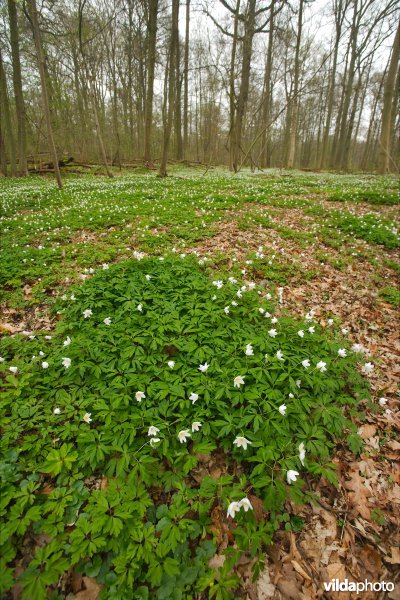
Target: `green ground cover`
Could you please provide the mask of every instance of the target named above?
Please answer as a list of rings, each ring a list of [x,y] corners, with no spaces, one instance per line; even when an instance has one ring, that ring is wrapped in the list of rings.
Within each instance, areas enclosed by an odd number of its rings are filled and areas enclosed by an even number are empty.
[[[4,313],[21,314],[37,307],[56,321],[55,328],[10,335],[6,328],[0,342],[1,409],[1,536],[0,589],[5,598],[17,580],[22,586],[24,599],[61,598],[59,580],[73,571],[96,579],[103,587],[103,598],[237,598],[241,584],[231,570],[243,552],[252,556],[254,577],[261,570],[263,552],[278,528],[297,530],[302,521],[284,509],[287,499],[300,504],[314,499],[305,482],[323,477],[334,484],[336,476],[331,456],[339,442],[356,454],[362,446],[353,420],[361,417],[360,401],[369,399],[367,378],[371,367],[344,336],[337,320],[318,322],[312,313],[297,319],[281,308],[279,286],[304,282],[318,275],[318,268],[303,266],[302,249],[310,249],[317,264],[325,262],[341,272],[356,259],[376,260],[367,248],[383,248],[388,254],[400,245],[393,214],[365,213],[322,204],[328,195],[347,194],[346,201],[358,205],[357,189],[364,185],[371,197],[380,190],[388,191],[387,209],[391,209],[394,178],[272,172],[269,177],[246,173],[234,178],[220,171],[202,177],[189,171],[176,171],[175,176],[162,181],[151,175],[126,175],[111,181],[97,177],[68,177],[63,192],[56,190],[52,181],[37,178],[0,182],[2,206],[1,284]],[[299,254],[290,260],[273,247],[247,248],[246,237],[234,248],[217,248],[212,256],[197,250],[218,236],[222,227],[237,229],[243,237],[265,232],[297,245]],[[207,564],[218,548],[215,512],[218,507],[231,532],[224,565],[217,573]],[[395,307],[399,293],[388,281],[382,281],[380,296]],[[291,209],[301,210],[300,226],[280,223],[279,218]],[[353,249],[356,241],[371,244],[363,251]],[[341,255],[330,256],[330,248],[340,249]],[[313,247],[317,235],[324,249]],[[24,565],[16,578],[15,563]],[[244,264],[233,253],[241,250]],[[385,257],[389,269],[397,263]]]

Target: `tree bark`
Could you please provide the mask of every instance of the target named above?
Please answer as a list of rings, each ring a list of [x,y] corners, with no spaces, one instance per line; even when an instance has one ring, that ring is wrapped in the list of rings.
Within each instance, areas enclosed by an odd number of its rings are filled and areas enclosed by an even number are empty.
[[[17,8],[15,0],[8,0],[8,9],[10,29],[10,37],[13,72],[13,83],[15,99],[17,120],[18,142],[19,173],[22,177],[28,174],[26,154],[26,114],[23,94],[21,72],[19,44],[19,36],[17,14]]]
[[[400,23],[399,23],[393,44],[392,52],[386,79],[384,86],[383,103],[382,117],[380,137],[379,173],[386,173],[390,171],[390,158],[392,114],[392,106],[396,104],[395,100],[399,93],[395,88],[396,75],[399,67],[400,51]]]
[[[167,177],[167,162],[172,126],[176,87],[176,83],[175,79],[176,75],[176,67],[177,45],[179,41],[179,31],[178,27],[179,13],[179,0],[172,0],[172,15],[170,41],[169,45],[168,72],[168,102],[167,113],[165,118],[163,142],[162,156],[158,176],[163,177]]]
[[[149,0],[148,32],[147,51],[147,86],[145,103],[144,146],[144,161],[147,166],[152,166],[152,156],[151,152],[152,130],[153,108],[154,82],[155,73],[156,51],[157,26],[158,8],[158,0]]]
[[[190,0],[186,0],[185,36],[184,61],[184,85],[183,108],[183,156],[187,159],[189,141],[188,120],[188,114],[189,110],[188,99],[189,71],[189,47],[190,25]]]
[[[41,36],[38,19],[36,0],[28,0],[28,4],[32,26],[38,64],[41,83],[41,90],[43,106],[47,129],[49,147],[53,162],[55,175],[58,187],[61,189],[63,186],[59,167],[57,151],[55,144],[50,112],[46,73],[45,58],[42,45]]]
[[[293,94],[289,104],[288,110],[290,110],[290,126],[288,144],[288,148],[286,166],[290,169],[294,167],[296,152],[297,131],[298,119],[299,98],[300,62],[300,50],[302,33],[304,0],[300,0],[297,32],[296,41],[293,90]]]
[[[8,151],[10,162],[11,172],[11,176],[15,177],[17,173],[16,164],[16,147],[15,140],[12,128],[11,114],[7,86],[6,74],[5,72],[0,48],[0,101],[3,125],[4,137],[4,144]]]
[[[270,126],[270,119],[272,103],[271,82],[273,51],[274,23],[274,18],[275,0],[271,0],[270,11],[270,18],[268,44],[264,80],[264,93],[262,117],[262,124],[263,130],[261,144],[261,167],[271,167],[271,161]]]

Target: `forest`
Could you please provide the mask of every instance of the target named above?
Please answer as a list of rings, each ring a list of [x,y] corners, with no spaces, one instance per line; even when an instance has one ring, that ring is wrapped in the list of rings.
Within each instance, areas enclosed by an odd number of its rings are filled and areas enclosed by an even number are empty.
[[[113,166],[144,164],[164,177],[168,160],[227,165],[235,173],[245,165],[257,170],[270,167],[398,172],[400,151],[399,70],[399,8],[396,0],[271,1],[245,0],[195,3],[175,1],[170,5],[160,0],[62,0],[45,2],[8,0],[2,2],[0,58],[1,127],[0,144],[2,172],[26,174],[27,169],[42,170],[49,164],[66,161],[102,165],[109,177]]]

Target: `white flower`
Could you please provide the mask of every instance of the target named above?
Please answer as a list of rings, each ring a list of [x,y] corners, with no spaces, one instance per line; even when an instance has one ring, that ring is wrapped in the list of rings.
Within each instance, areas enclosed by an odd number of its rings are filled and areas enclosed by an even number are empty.
[[[230,277],[229,276],[228,281],[233,284],[237,283],[237,281],[234,277]]]
[[[225,314],[229,314],[230,311],[229,306],[226,306],[224,309]]]
[[[233,443],[233,445],[236,445],[239,449],[239,447],[243,447],[244,450],[246,450],[248,444],[252,444],[252,442],[248,440],[243,436],[237,436]]]
[[[178,434],[178,438],[180,442],[181,443],[182,443],[186,442],[188,437],[191,437],[191,435],[189,431],[187,430],[181,430]]]
[[[265,309],[261,307],[258,309],[260,314],[264,314],[265,313]]]
[[[239,305],[238,304],[237,302],[233,300],[231,303],[231,305],[235,307]]]
[[[175,362],[171,360],[167,362],[168,367],[172,369],[175,365]]]
[[[53,412],[53,414],[56,414],[57,415],[61,413],[61,409],[57,407],[56,407]]]
[[[294,394],[293,393],[289,393],[288,397],[291,399],[295,398],[294,397]]]
[[[160,442],[160,438],[154,437],[153,436],[150,440],[150,444],[153,448],[154,447],[156,443]]]
[[[71,300],[74,301],[76,300],[76,298],[74,294],[73,293],[70,297]]]
[[[143,312],[143,309],[142,304],[140,304],[137,306],[137,310],[140,312]]]
[[[327,323],[328,323],[329,326],[332,326],[334,322],[334,320],[332,319],[328,319]]]
[[[314,310],[310,310],[305,316],[305,318],[308,322],[309,321],[313,320],[315,313],[315,311]]]
[[[304,332],[303,330],[299,330],[298,333],[298,334],[302,339],[304,336]]]
[[[252,348],[251,344],[247,344],[245,351],[246,356],[250,356],[254,355],[253,346]]]
[[[108,318],[105,318],[103,322],[104,322],[104,324],[108,326],[110,325],[112,321],[111,318],[107,317]]]
[[[245,384],[244,379],[244,377],[240,376],[236,376],[234,379],[234,387],[240,388],[240,386]]]
[[[348,329],[346,328],[342,328],[342,330],[341,330],[343,335],[346,336],[348,333]]]
[[[138,251],[134,251],[133,253],[133,257],[139,261],[143,259],[144,257],[144,253]]]
[[[49,363],[45,361],[43,362],[42,363],[42,367],[43,369],[47,369],[49,367]]]
[[[92,420],[91,417],[91,413],[85,413],[85,415],[83,417],[83,421],[89,424]]]
[[[299,458],[302,465],[304,466],[304,460],[306,453],[304,444],[302,441],[299,446]]]
[[[68,346],[71,342],[71,340],[69,336],[67,336],[66,340],[64,340],[63,344],[64,346]]]
[[[382,396],[379,400],[379,405],[383,407],[384,406],[387,404],[387,399],[383,397]]]
[[[103,270],[105,270],[109,269],[109,265],[107,263],[103,263],[102,266]]]
[[[212,284],[218,288],[216,289],[221,289],[223,286],[223,282],[220,280],[215,280],[217,281],[213,281]]]
[[[144,392],[142,391],[138,391],[135,393],[135,397],[138,402],[140,402],[146,397]]]
[[[272,297],[270,293],[268,293],[265,295],[265,299],[270,300],[271,298]]]
[[[12,366],[8,369],[14,374],[16,374],[18,371],[18,367]]]
[[[93,313],[91,309],[87,309],[83,311],[83,315],[85,319],[91,317]]]
[[[48,335],[46,335],[45,338],[47,340],[51,340],[52,338],[52,336]]]
[[[154,426],[149,426],[148,431],[148,436],[156,436],[160,429]]]
[[[287,480],[288,484],[291,484],[291,482],[295,482],[296,481],[298,476],[299,476],[299,472],[298,472],[294,470],[288,470],[287,475]]]
[[[275,317],[274,316],[271,320],[272,325],[273,324],[276,324],[278,321],[279,320]]]
[[[326,371],[326,362],[322,361],[320,361],[316,364],[316,368],[320,370],[321,373]]]
[[[236,292],[237,297],[240,298],[242,297],[242,292],[243,291],[239,290]]]
[[[303,360],[301,364],[302,364],[303,367],[307,369],[308,367],[309,369],[310,363],[309,359],[304,359],[306,360]]]
[[[151,275],[147,274],[146,273],[145,277],[147,281],[150,281],[151,279]]]
[[[44,356],[45,355],[43,351],[39,351],[39,355],[42,356]]]
[[[193,433],[199,431],[202,425],[202,423],[200,422],[193,422],[191,428]]]
[[[316,327],[312,326],[308,328],[309,333],[311,333],[311,334],[315,333],[315,328]]]
[[[340,348],[338,351],[338,355],[343,358],[347,356],[347,354],[346,349]]]
[[[243,508],[245,512],[248,512],[248,510],[253,510],[253,507],[250,501],[247,497],[245,497],[239,502],[239,506]]]
[[[0,363],[4,362],[5,360],[5,358],[4,357],[0,357]]]
[[[362,369],[363,373],[368,374],[372,373],[373,369],[374,371],[374,366],[372,363],[368,362],[367,362],[363,365]]]
[[[201,363],[199,366],[199,370],[202,372],[206,372],[208,369],[210,365],[207,362],[202,365]]]
[[[363,345],[362,344],[355,343],[352,347],[352,351],[355,353],[363,353],[364,351],[365,350]]]
[[[276,354],[276,355],[278,359],[279,360],[283,361],[285,360],[283,356],[283,352],[280,350],[278,350]]]
[[[280,414],[284,416],[286,414],[287,406],[285,404],[281,404],[283,405],[279,406],[278,411],[279,409]]]
[[[295,381],[297,387],[300,388],[301,386],[301,381],[299,378],[297,381],[296,379],[296,383]]]
[[[66,357],[63,357],[62,360],[62,364],[65,368],[69,368],[71,365],[71,359]]]
[[[264,317],[265,318],[270,318],[271,316],[272,315],[268,312],[265,312]]]
[[[272,329],[268,331],[269,336],[274,338],[275,337],[277,336],[277,332],[276,329]]]
[[[240,511],[241,506],[239,502],[231,502],[228,507],[227,516],[228,517],[229,516],[232,518],[234,518],[236,513]]]
[[[198,399],[199,397],[199,395],[193,392],[192,392],[189,397],[189,401],[190,399],[193,405]]]

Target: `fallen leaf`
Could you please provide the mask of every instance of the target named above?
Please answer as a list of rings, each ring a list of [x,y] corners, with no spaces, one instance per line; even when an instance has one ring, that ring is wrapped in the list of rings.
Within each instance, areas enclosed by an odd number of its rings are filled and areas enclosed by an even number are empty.
[[[331,563],[326,567],[327,577],[327,583],[333,579],[337,579],[340,581],[344,581],[347,576],[345,566],[341,563]],[[350,596],[350,592],[339,591],[341,592],[330,592],[328,597],[333,599],[331,600],[349,600]]]
[[[313,581],[312,580],[310,577],[297,561],[293,560],[291,560],[291,562],[294,568],[297,572],[300,575],[305,579],[309,581]]]
[[[276,591],[276,586],[271,582],[270,575],[268,567],[266,567],[261,573],[257,581],[257,590],[258,600],[266,600],[274,598]]]
[[[393,547],[392,545],[391,550],[391,556],[389,557],[385,557],[385,561],[388,562],[393,565],[396,564],[400,564],[400,548],[398,547]]]
[[[85,589],[77,593],[75,597],[76,600],[98,600],[100,593],[102,589],[102,585],[98,584],[95,579],[88,577],[83,577],[83,581]]]

